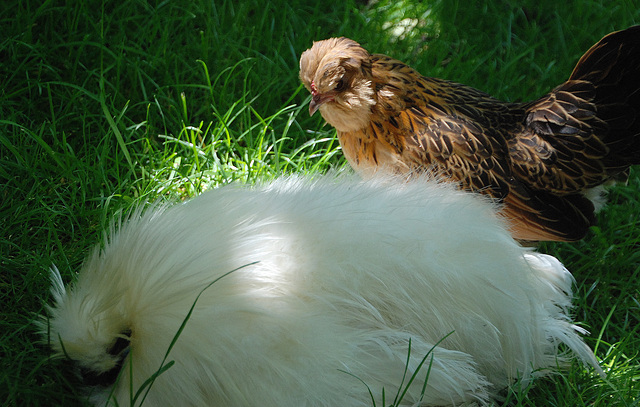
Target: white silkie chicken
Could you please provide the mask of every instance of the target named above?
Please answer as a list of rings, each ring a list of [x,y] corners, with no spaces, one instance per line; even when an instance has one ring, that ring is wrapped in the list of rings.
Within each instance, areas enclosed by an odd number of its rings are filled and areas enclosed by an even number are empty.
[[[346,177],[314,179],[290,177],[253,187],[231,185],[210,191],[181,205],[158,205],[134,214],[111,231],[103,247],[95,247],[72,286],[65,289],[57,270],[52,272],[54,304],[40,328],[56,352],[76,361],[93,391],[91,397],[96,406],[115,401],[121,406],[129,405],[138,388],[143,388],[136,402],[153,406],[253,406],[270,407],[332,406],[351,407],[381,405],[383,388],[388,400],[416,374],[400,404],[405,405],[454,405],[488,402],[518,378],[526,383],[534,376],[550,373],[574,356],[602,372],[569,316],[572,276],[555,258],[523,248],[513,241],[492,205],[483,198],[421,177],[406,182],[360,181]],[[151,385],[142,384],[161,370]]]

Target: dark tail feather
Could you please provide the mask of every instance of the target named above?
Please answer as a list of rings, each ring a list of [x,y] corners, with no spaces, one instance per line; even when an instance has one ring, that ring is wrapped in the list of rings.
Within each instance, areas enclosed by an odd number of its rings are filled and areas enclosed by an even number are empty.
[[[640,26],[634,26],[625,30],[614,32],[606,36],[586,52],[578,62],[569,80],[589,81],[595,86],[596,94],[592,101],[597,110],[597,117],[605,122],[608,128],[607,134],[603,134],[601,138],[610,150],[604,162],[605,166],[614,172],[624,169],[627,165],[640,164]]]

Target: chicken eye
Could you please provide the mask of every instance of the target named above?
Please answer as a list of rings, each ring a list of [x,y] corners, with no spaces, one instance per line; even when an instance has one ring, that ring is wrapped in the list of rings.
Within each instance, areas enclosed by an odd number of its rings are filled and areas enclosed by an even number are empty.
[[[127,349],[130,344],[130,340],[122,337],[118,337],[113,345],[107,351],[108,355],[117,356],[122,353],[126,349]],[[127,329],[120,333],[123,335],[129,337],[131,336],[131,330]]]
[[[339,92],[340,91],[344,90],[346,83],[344,79],[345,78],[342,78],[336,82],[336,87],[335,85],[334,90]]]

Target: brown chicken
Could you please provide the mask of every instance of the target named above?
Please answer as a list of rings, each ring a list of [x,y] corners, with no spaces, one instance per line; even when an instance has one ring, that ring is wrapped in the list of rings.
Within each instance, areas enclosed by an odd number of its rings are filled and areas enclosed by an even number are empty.
[[[541,98],[529,103],[506,103],[465,85],[423,76],[402,62],[380,54],[370,54],[355,41],[345,38],[333,38],[315,43],[300,58],[300,79],[313,96],[308,109],[312,116],[318,109],[325,120],[335,127],[344,153],[351,166],[362,175],[369,176],[378,171],[400,173],[430,171],[469,190],[488,194],[503,205],[501,212],[509,221],[513,237],[524,240],[555,240],[568,241],[582,239],[594,221],[594,204],[590,198],[599,194],[602,185],[625,177],[629,166],[640,162],[640,25],[606,35],[580,59],[568,80]]]

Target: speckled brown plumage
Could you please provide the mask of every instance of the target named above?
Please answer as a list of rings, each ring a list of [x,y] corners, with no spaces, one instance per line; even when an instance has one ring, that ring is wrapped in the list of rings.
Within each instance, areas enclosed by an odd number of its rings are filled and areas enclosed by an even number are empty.
[[[378,171],[401,173],[429,170],[470,190],[488,194],[503,204],[501,212],[509,221],[514,237],[525,240],[575,240],[583,237],[594,220],[594,205],[586,196],[591,189],[624,175],[629,166],[640,162],[640,25],[609,34],[585,53],[568,80],[541,98],[530,103],[506,103],[468,86],[440,79],[425,77],[401,62],[381,54],[370,54],[356,42],[346,38],[335,38],[317,42],[301,56],[299,77],[313,96],[309,108],[311,114],[319,110],[326,121],[335,127],[344,153],[352,167],[367,177]]]

